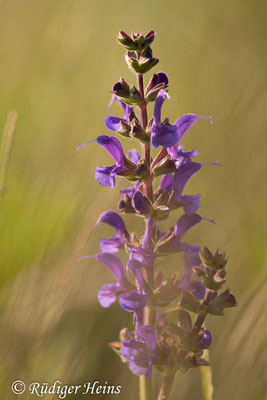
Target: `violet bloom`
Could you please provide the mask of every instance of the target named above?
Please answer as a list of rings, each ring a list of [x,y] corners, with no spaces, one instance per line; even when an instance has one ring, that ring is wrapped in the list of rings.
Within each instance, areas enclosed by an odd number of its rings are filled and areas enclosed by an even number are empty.
[[[173,196],[171,201],[171,205],[175,207],[183,207],[185,213],[190,215],[194,213],[199,209],[200,205],[200,200],[201,194],[191,195],[186,195],[182,194],[184,188],[189,180],[196,172],[200,170],[202,164],[198,163],[189,161],[182,164],[174,174],[168,174],[162,177],[160,184],[160,189],[168,192],[169,193],[173,192]]]
[[[135,338],[123,340],[121,350],[121,354],[128,362],[129,368],[134,375],[140,376],[144,375],[148,378],[152,372],[152,366],[154,363],[156,358],[157,340],[158,338],[156,329],[151,325],[144,325],[136,330],[135,334]]]
[[[152,217],[149,217],[146,224],[146,229],[143,237],[141,240],[141,244],[137,247],[136,247],[129,249],[130,253],[130,260],[134,259],[138,261],[139,261],[143,268],[147,268],[152,267],[154,263],[156,258],[156,255],[151,248],[151,241],[153,225],[153,221]]]
[[[116,95],[112,95],[112,98],[110,103],[109,106],[111,105],[113,101],[115,101],[119,103],[122,107],[124,112],[124,117],[122,118],[117,117],[110,115],[106,117],[104,122],[107,129],[114,132],[118,132],[122,130],[122,127],[121,122],[129,123],[128,119],[130,114],[133,110],[134,109],[130,106],[121,101]]]
[[[182,241],[182,239],[186,232],[195,225],[201,222],[202,218],[199,214],[193,213],[195,214],[189,215],[185,214],[180,217],[177,222],[175,226],[173,234],[170,236],[169,240],[165,241],[161,244],[159,244],[158,249],[160,253],[171,253],[176,252],[187,251],[190,249],[190,245]]]
[[[115,164],[111,166],[105,167],[97,167],[94,175],[96,179],[101,185],[106,186],[110,186],[113,188],[115,185],[115,176],[123,172],[123,171],[127,171],[126,160],[122,146],[120,142],[117,138],[111,136],[102,135],[97,138],[97,143],[104,147],[110,154],[114,160]]]
[[[113,235],[111,239],[101,239],[100,244],[100,248],[102,252],[111,253],[116,253],[119,249],[123,247],[125,243],[129,238],[129,234],[126,228],[123,220],[120,215],[113,211],[109,210],[110,211],[103,212],[100,216],[95,226],[96,227],[101,223],[105,223],[113,227],[117,231],[117,235]]]
[[[114,284],[106,284],[99,290],[98,295],[98,300],[102,307],[107,308],[116,301],[116,296],[121,293],[125,292],[126,288],[130,286],[130,282],[128,282],[124,274],[124,269],[122,264],[118,257],[112,254],[108,253],[100,253],[95,256],[98,261],[102,263],[111,271],[115,278],[117,282]]]
[[[202,119],[206,119],[213,123],[212,118],[210,117],[206,117],[200,116],[193,114],[186,114],[176,120],[174,124],[177,128],[177,134],[178,138],[176,143],[173,146],[169,147],[168,151],[172,158],[174,160],[177,156],[177,147],[186,132],[192,125],[196,123],[199,118]]]
[[[154,114],[153,123],[151,127],[151,142],[152,146],[156,148],[160,146],[166,147],[170,147],[174,145],[178,140],[177,127],[174,125],[165,124],[161,123],[161,109],[165,99],[169,97],[166,91],[162,89],[159,92],[156,99],[154,109]]]

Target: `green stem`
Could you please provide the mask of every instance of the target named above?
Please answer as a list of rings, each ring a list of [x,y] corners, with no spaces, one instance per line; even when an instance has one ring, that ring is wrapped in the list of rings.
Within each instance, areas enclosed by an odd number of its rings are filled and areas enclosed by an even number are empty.
[[[141,376],[139,377],[140,389],[140,400],[154,400],[152,382],[151,378],[146,378],[145,376]]]
[[[158,398],[158,400],[167,400],[169,397],[171,391],[175,376],[176,372],[175,370],[171,370],[167,375],[165,375],[163,382]]]
[[[142,144],[142,152],[143,157],[146,161],[149,167],[149,173],[147,178],[143,181],[145,195],[153,202],[153,177],[150,170],[151,164],[150,143],[146,144]],[[144,91],[144,87],[143,74],[138,74],[137,77],[138,82],[139,90],[141,94],[142,101],[139,107],[140,111],[140,115],[142,126],[145,130],[148,122],[147,111],[147,104],[145,98]],[[140,400],[154,400],[152,375],[148,378],[141,376],[140,379]],[[155,325],[155,308],[151,306],[147,306],[144,311],[144,324]],[[151,267],[144,270],[144,277],[148,284],[153,288],[154,286],[154,269],[152,265]]]

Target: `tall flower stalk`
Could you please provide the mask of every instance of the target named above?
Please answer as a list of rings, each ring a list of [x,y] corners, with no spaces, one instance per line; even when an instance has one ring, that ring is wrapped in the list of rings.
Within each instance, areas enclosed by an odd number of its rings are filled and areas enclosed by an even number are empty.
[[[108,308],[118,299],[120,305],[124,310],[133,314],[133,327],[123,328],[120,333],[120,340],[110,343],[110,347],[127,363],[131,372],[140,377],[140,400],[155,400],[152,377],[155,367],[163,376],[162,386],[157,398],[161,400],[168,400],[177,371],[184,374],[193,367],[208,366],[209,362],[203,358],[203,351],[209,348],[212,342],[212,336],[209,330],[205,329],[204,323],[208,315],[223,315],[224,309],[236,305],[236,300],[228,289],[221,293],[219,291],[226,280],[226,254],[218,249],[214,254],[209,249],[198,244],[190,244],[183,240],[187,231],[204,220],[215,222],[201,216],[197,212],[200,207],[200,194],[183,194],[187,183],[204,165],[219,165],[218,162],[202,163],[191,160],[198,155],[196,150],[184,151],[181,141],[188,129],[200,119],[212,121],[211,117],[205,117],[194,114],[183,115],[171,124],[168,118],[162,119],[162,107],[166,99],[170,99],[168,94],[169,78],[165,72],[154,73],[145,88],[144,75],[158,64],[159,59],[153,57],[151,45],[155,37],[154,30],[145,35],[138,32],[130,36],[121,30],[116,40],[126,49],[126,61],[130,69],[136,76],[137,85],[129,85],[123,77],[113,85],[111,103],[116,102],[122,107],[123,117],[108,115],[105,119],[105,127],[117,136],[103,135],[86,143],[95,141],[109,153],[115,162],[112,166],[96,167],[95,178],[103,186],[115,187],[117,177],[121,177],[129,181],[130,185],[121,190],[122,197],[118,205],[118,212],[108,210],[101,214],[96,224],[104,223],[110,225],[117,233],[110,238],[100,240],[100,253],[93,256],[86,256],[81,259],[94,257],[111,271],[115,279],[115,283],[106,284],[98,291],[98,299],[102,307]],[[128,230],[121,215],[126,213],[142,218],[144,222],[144,234],[140,237]],[[181,275],[176,272],[168,277],[164,268],[168,255],[182,253],[184,261]],[[125,153],[122,144],[125,139],[140,145],[141,155],[135,148]],[[179,215],[177,222],[166,231],[161,230],[161,221],[169,220],[173,222],[177,211]],[[154,103],[154,110],[152,118],[148,118],[147,106],[149,102]],[[128,261],[124,267],[119,257],[124,250],[127,254]]]

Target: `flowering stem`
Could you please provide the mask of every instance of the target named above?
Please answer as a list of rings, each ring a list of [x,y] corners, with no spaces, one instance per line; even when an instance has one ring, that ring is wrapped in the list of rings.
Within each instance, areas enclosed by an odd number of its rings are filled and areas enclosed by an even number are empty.
[[[158,400],[167,400],[169,397],[171,391],[175,376],[176,372],[175,370],[171,370],[167,375],[165,375],[163,383],[158,397]]]
[[[198,316],[196,320],[192,330],[191,335],[192,336],[196,335],[200,330],[203,325],[205,319],[207,315],[207,313],[205,313],[203,314]],[[204,299],[203,305],[208,306],[209,302],[211,298],[212,291],[208,290],[206,296],[205,301]]]
[[[143,157],[146,161],[149,167],[149,171],[148,176],[144,182],[143,181],[145,194],[153,203],[153,177],[150,170],[151,164],[150,143],[146,144],[142,144],[142,149]],[[147,111],[147,104],[145,99],[144,90],[144,85],[143,74],[138,74],[137,77],[139,89],[141,96],[141,103],[139,107],[140,111],[140,115],[142,126],[145,130],[148,122]],[[154,400],[153,392],[152,375],[148,379],[144,376],[140,376],[140,400]],[[144,311],[144,323],[154,326],[155,322],[155,311],[154,307],[147,306]],[[154,286],[154,267],[152,266],[144,270],[144,277],[149,285],[153,288]]]
[[[153,201],[153,178],[151,174],[150,168],[151,162],[150,148],[150,144],[142,144],[143,157],[146,161],[149,167],[149,174],[147,178],[144,182],[144,187],[146,196],[152,201]],[[144,87],[143,74],[138,74],[138,77],[137,75],[139,89],[141,96],[141,103],[139,107],[142,126],[145,130],[146,129],[148,121],[147,112],[147,104],[145,98],[144,91]]]

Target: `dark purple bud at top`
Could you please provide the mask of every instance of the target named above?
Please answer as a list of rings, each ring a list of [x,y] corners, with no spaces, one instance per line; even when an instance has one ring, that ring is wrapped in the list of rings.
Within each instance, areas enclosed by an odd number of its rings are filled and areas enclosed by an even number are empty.
[[[200,348],[205,349],[209,348],[212,342],[212,336],[210,331],[209,330],[205,330],[199,334],[201,334],[201,337],[197,340],[197,344]]]
[[[162,83],[166,86],[164,87],[167,87],[169,83],[169,79],[167,74],[163,72],[158,72],[160,73],[157,73],[158,78],[158,82],[161,83]]]

